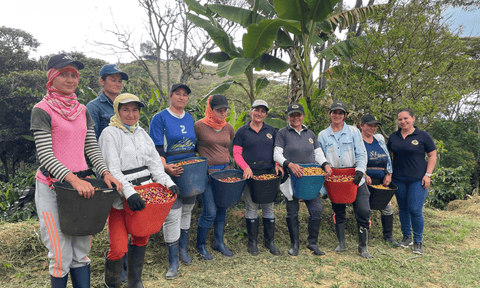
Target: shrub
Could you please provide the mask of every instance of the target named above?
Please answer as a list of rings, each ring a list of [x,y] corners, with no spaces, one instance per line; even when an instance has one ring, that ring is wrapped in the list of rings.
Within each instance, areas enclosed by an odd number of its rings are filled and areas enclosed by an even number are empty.
[[[470,184],[470,177],[466,170],[461,166],[456,168],[451,168],[441,167],[436,169],[432,177],[432,181],[427,198],[428,204],[434,207],[444,209],[449,202],[458,199],[464,199],[467,194],[472,194],[472,188]]]
[[[23,221],[36,215],[36,209],[34,201],[35,181],[35,177],[36,169],[32,166],[25,170],[18,171],[17,176],[8,183],[0,182],[0,220],[7,222],[14,222]]]

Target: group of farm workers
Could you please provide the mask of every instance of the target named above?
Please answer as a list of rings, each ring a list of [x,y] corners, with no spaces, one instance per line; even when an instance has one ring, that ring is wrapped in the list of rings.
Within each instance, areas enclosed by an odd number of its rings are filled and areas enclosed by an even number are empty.
[[[229,149],[233,149],[233,159],[246,178],[264,174],[275,174],[283,177],[280,189],[285,196],[286,218],[291,244],[288,254],[294,256],[299,255],[299,202],[303,201],[309,210],[307,248],[317,255],[326,255],[319,247],[318,238],[323,209],[320,193],[312,200],[301,200],[292,195],[291,174],[302,177],[301,164],[318,163],[329,177],[334,168],[355,167],[353,183],[358,185],[356,199],[352,204],[357,222],[358,240],[358,251],[363,258],[372,258],[367,249],[370,222],[369,185],[376,181],[388,187],[392,181],[398,187],[396,195],[403,238],[398,243],[393,236],[393,210],[389,203],[381,212],[384,240],[395,246],[408,247],[413,244],[413,253],[423,254],[422,238],[424,222],[422,209],[436,160],[436,148],[430,135],[414,126],[415,116],[411,110],[405,109],[398,113],[398,130],[391,134],[386,144],[383,135],[375,133],[380,122],[372,115],[367,114],[361,118],[361,130],[346,124],[347,108],[343,101],[334,101],[329,110],[331,125],[317,135],[303,124],[305,113],[302,105],[294,103],[287,108],[288,125],[278,131],[264,122],[269,110],[268,102],[257,99],[250,107],[251,120],[236,131],[226,120],[230,106],[225,96],[216,93],[208,98],[204,118],[196,122],[185,110],[191,91],[187,85],[179,83],[171,85],[169,93],[170,106],[153,116],[148,133],[139,124],[140,111],[145,106],[137,96],[122,92],[123,82],[130,77],[115,64],[104,65],[99,72],[103,92],[85,106],[78,102],[75,91],[79,83],[79,72],[85,65],[62,53],[51,57],[47,65],[47,92],[44,98],[33,107],[31,115],[31,127],[41,168],[37,173],[35,201],[40,222],[42,240],[48,251],[51,287],[66,287],[69,274],[74,288],[90,287],[90,261],[88,257],[92,242],[92,236],[68,236],[61,232],[56,196],[52,183],[59,181],[70,183],[80,196],[89,199],[95,194],[95,188],[83,178],[83,172],[88,169],[87,158],[95,170],[96,176],[118,192],[108,216],[109,249],[105,254],[105,271],[104,286],[109,287],[121,287],[126,280],[127,287],[142,288],[142,273],[148,236],[140,237],[131,234],[126,223],[125,204],[134,212],[145,209],[145,201],[133,187],[150,183],[160,183],[177,196],[163,224],[163,235],[167,249],[169,267],[165,278],[172,279],[177,276],[180,263],[189,264],[193,261],[187,250],[192,212],[197,196],[181,197],[180,189],[173,180],[184,172],[182,167],[170,163],[197,155],[208,158],[208,173],[232,168]],[[213,223],[213,240],[210,247],[226,257],[233,257],[233,253],[225,244],[224,238],[227,209],[215,204],[211,183],[209,181],[201,195],[202,209],[196,229],[196,249],[201,259],[212,260],[213,256],[207,246],[207,236]],[[257,242],[260,224],[258,210],[261,206],[265,246],[271,254],[278,255],[282,253],[274,242],[275,226],[274,203],[256,204],[246,188],[243,194],[246,208],[245,217],[248,234],[248,252],[253,255],[259,254]],[[339,253],[345,251],[345,204],[332,203],[338,245],[334,250]]]

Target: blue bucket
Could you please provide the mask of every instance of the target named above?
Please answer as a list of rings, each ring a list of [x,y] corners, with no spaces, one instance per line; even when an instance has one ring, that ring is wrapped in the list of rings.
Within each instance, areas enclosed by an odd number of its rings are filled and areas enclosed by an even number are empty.
[[[174,182],[180,189],[180,197],[189,197],[198,195],[204,192],[208,179],[207,171],[208,167],[208,157],[191,157],[180,160],[167,163],[170,164],[175,164],[179,162],[191,160],[203,160],[200,162],[194,163],[180,166],[184,169],[182,174],[178,177],[170,177]]]
[[[293,196],[299,199],[310,200],[316,198],[323,186],[325,179],[324,175],[317,175],[297,177],[290,171],[291,182],[293,191]],[[317,167],[321,168],[321,166],[317,164],[296,164],[304,168],[313,167]]]
[[[246,179],[243,179],[243,172],[238,170],[230,169],[210,173],[212,190],[216,206],[224,208],[234,207],[239,203],[246,184]],[[220,181],[219,179],[223,179],[228,177],[238,177],[243,180],[232,183],[228,183]]]

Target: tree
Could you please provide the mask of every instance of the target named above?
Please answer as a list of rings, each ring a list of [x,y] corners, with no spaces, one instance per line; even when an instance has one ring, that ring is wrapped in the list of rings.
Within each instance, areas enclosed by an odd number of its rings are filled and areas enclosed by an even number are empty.
[[[376,22],[365,28],[365,33],[369,40],[356,49],[351,58],[340,59],[340,65],[330,69],[332,79],[330,81],[329,92],[337,98],[345,100],[354,111],[372,113],[386,120],[394,121],[398,109],[408,107],[414,109],[417,115],[418,123],[432,123],[432,118],[446,112],[447,108],[473,89],[471,80],[474,75],[474,62],[465,53],[465,47],[456,35],[453,35],[443,23],[441,6],[432,6],[426,1],[412,1],[406,4],[396,3],[394,7],[378,18]],[[384,25],[378,25],[382,20]]]
[[[31,34],[23,30],[1,26],[0,29],[0,74],[16,71],[33,70],[39,68],[37,63],[33,60],[29,59],[29,55],[30,51],[36,51],[36,49],[40,44]]]

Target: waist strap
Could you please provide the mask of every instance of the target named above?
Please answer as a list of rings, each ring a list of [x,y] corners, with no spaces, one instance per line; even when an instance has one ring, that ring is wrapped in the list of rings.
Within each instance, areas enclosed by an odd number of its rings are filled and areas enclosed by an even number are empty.
[[[145,170],[149,169],[148,168],[147,166],[142,166],[140,167],[128,170],[123,171],[121,172],[125,175],[127,175],[139,172]]]
[[[182,150],[166,152],[166,156],[173,156],[187,154],[194,154],[194,150],[192,149],[190,150]]]
[[[215,170],[223,170],[230,165],[230,161],[229,163],[218,165],[216,165],[208,166],[208,169]]]
[[[148,175],[148,176],[141,177],[131,181],[129,181],[133,186],[137,186],[142,185],[140,184],[146,181],[150,180],[151,176],[152,175]]]
[[[71,172],[75,175],[80,178],[84,178],[88,176],[95,175],[95,173],[90,167],[89,169],[76,172]],[[50,177],[51,179],[51,175],[49,172],[44,166],[40,166],[39,169],[42,174],[43,175],[48,178]]]
[[[273,161],[244,161],[249,165],[265,166],[269,166],[273,165]]]

